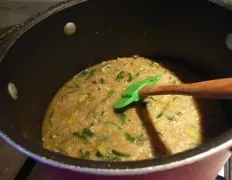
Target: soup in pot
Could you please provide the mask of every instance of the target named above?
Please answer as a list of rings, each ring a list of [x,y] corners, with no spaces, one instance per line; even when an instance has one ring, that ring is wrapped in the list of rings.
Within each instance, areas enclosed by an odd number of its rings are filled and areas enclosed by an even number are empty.
[[[167,84],[182,84],[181,80],[170,70],[159,63],[142,57],[135,56],[128,58],[120,58],[103,62],[87,69],[76,75],[63,86],[57,93],[51,102],[46,113],[43,124],[42,133],[43,146],[47,149],[52,151],[61,153],[65,155],[77,158],[106,161],[131,161],[148,159],[182,152],[196,147],[205,141],[214,133],[216,128],[218,132],[227,126],[223,111],[217,103],[204,101],[201,104],[191,96],[173,95],[163,95],[149,96],[140,103],[131,106],[121,111],[114,111],[113,104],[119,99],[122,92],[133,83],[144,79],[150,76],[161,75],[162,77],[158,84],[162,85]]]

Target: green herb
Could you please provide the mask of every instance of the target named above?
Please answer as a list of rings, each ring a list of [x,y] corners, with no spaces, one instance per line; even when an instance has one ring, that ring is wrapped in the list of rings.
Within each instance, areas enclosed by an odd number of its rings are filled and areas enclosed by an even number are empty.
[[[89,159],[90,157],[90,153],[91,152],[87,151],[80,150],[80,158],[85,159]]]
[[[181,117],[182,113],[181,112],[177,112],[174,116],[170,117],[166,117],[169,121],[173,121],[177,120]]]
[[[112,155],[113,154],[117,156],[124,157],[129,157],[131,155],[118,151],[113,149],[112,151]]]
[[[130,82],[134,79],[131,73],[128,73],[128,78],[127,82]]]
[[[98,150],[95,154],[97,157],[102,158],[103,156],[103,154],[99,151]]]
[[[159,112],[156,116],[156,118],[161,118],[163,116],[164,112],[165,111],[163,111]]]
[[[142,134],[135,136],[130,135],[129,133],[125,133],[125,139],[130,142],[134,143],[138,145],[142,145],[144,143],[145,139],[145,138]]]
[[[104,116],[105,112],[106,111],[102,111],[100,115],[103,116]]]
[[[128,120],[127,116],[126,116],[125,112],[121,112],[120,114],[119,112],[119,116],[121,120],[122,124],[126,124]]]
[[[135,75],[135,77],[138,77],[140,74],[138,71]]]
[[[54,110],[51,110],[48,117],[50,125],[53,126],[54,126],[54,119],[55,121],[54,114]]]
[[[134,142],[138,145],[142,145],[144,142],[145,140],[146,142],[146,139],[143,134],[139,134],[141,135],[136,136],[136,141]]]
[[[110,92],[109,90],[106,96],[103,100],[102,102],[104,103],[105,102],[109,99],[115,95],[115,91],[114,90],[110,90]]]
[[[78,84],[74,84],[70,85],[66,85],[65,87],[69,89],[68,93],[73,93],[77,92],[80,88],[80,85]]]
[[[87,78],[89,78],[95,75],[95,74],[97,70],[98,69],[91,69],[90,71],[89,69],[89,74]]]
[[[169,106],[171,102],[170,100],[163,109],[163,110],[156,115],[156,118],[161,118],[164,114],[164,113],[167,109]],[[172,99],[172,101],[173,101],[173,100]]]
[[[86,76],[86,78],[84,79],[89,79],[90,78],[96,74],[97,69],[89,69],[84,71],[83,71],[79,74],[82,76]]]
[[[155,97],[150,96],[149,99],[155,102],[157,102],[157,99],[153,98]]]
[[[127,141],[134,143],[135,143],[136,140],[137,139],[128,133],[125,133],[125,137]]]
[[[125,71],[121,71],[117,74],[116,79],[117,80],[122,79],[126,77],[126,72]]]
[[[90,137],[93,137],[94,135],[94,134],[89,128],[85,128],[83,129],[79,132],[75,132],[74,131],[73,136],[76,136],[80,138],[86,139]]]
[[[105,84],[104,78],[103,80],[102,77],[99,81],[100,84]]]
[[[88,128],[84,128],[81,132],[81,135],[87,137],[93,137],[94,133]]]
[[[96,156],[106,161],[120,161],[121,160],[120,157],[117,156],[111,152],[112,153],[106,153],[105,155],[99,151],[98,150],[95,154]]]
[[[131,73],[123,71],[120,71],[117,75],[115,79],[118,80],[124,80],[128,82],[131,82],[134,78]]]
[[[121,161],[121,158],[113,155],[111,154],[107,154],[103,159],[106,161]]]
[[[89,73],[87,72],[89,71],[85,70],[79,73],[81,74],[78,75],[85,76]]]

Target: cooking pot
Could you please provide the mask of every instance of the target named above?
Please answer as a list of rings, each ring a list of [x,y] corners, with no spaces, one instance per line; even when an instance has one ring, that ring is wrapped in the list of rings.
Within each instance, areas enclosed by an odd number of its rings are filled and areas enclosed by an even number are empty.
[[[43,164],[57,175],[56,179],[73,179],[77,178],[84,179],[126,179],[131,178],[135,179],[190,180],[213,180],[221,168],[231,155],[232,139],[232,131],[231,127],[197,148],[185,152],[170,156],[148,160],[129,162],[97,162],[86,160],[76,159],[46,150],[42,147],[41,138],[41,126],[44,114],[49,102],[58,89],[69,79],[76,74],[86,68],[101,61],[118,57],[125,57],[137,54],[141,56],[167,60],[192,70],[204,80],[208,79],[232,76],[232,51],[228,49],[225,43],[227,35],[232,32],[232,12],[228,10],[203,0],[189,1],[184,0],[176,1],[150,0],[92,0],[86,1],[77,0],[65,2],[53,7],[23,23],[13,27],[2,35],[0,46],[0,137],[21,152]],[[232,124],[231,118],[232,114],[232,101],[222,101],[229,124]],[[76,32],[69,36],[64,33],[64,26],[69,22],[73,22],[76,26]],[[18,95],[14,94],[17,89]]]

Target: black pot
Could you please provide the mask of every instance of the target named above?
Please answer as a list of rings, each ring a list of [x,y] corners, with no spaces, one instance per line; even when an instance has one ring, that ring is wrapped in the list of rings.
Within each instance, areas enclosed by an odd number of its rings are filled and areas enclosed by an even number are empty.
[[[182,179],[181,175],[177,176],[175,172],[180,168],[185,167],[194,169],[194,163],[198,169],[202,169],[202,162],[218,161],[214,169],[208,164],[212,172],[208,179],[216,176],[217,172],[230,155],[229,149],[232,145],[231,137],[232,133],[231,127],[199,148],[167,157],[136,162],[111,163],[105,162],[96,162],[71,158],[66,156],[48,151],[41,147],[41,126],[44,114],[49,102],[60,87],[75,74],[92,65],[111,58],[130,56],[137,54],[141,56],[163,59],[186,66],[204,79],[208,79],[232,76],[232,51],[227,48],[225,41],[228,34],[232,32],[232,12],[228,10],[205,1],[172,1],[152,0],[100,0],[80,1],[79,0],[62,3],[48,10],[17,26],[2,38],[0,52],[0,136],[10,144],[23,153],[43,163],[64,169],[73,170],[77,172],[101,175],[137,175],[166,173],[167,177],[163,176],[162,180],[168,177],[168,172],[172,172],[173,178]],[[63,31],[64,25],[69,22],[75,22],[77,29],[76,33],[68,37]],[[10,82],[14,83],[18,91],[18,97],[15,101],[9,94],[7,86]],[[231,125],[231,101],[223,101],[223,106],[227,113],[228,120]],[[188,179],[198,178],[198,173],[193,173]]]

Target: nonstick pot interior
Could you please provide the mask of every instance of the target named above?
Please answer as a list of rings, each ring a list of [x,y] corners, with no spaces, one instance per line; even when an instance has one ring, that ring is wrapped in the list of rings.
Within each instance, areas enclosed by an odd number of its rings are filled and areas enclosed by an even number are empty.
[[[61,162],[80,166],[108,168],[112,167],[123,168],[133,168],[165,163],[194,155],[200,152],[196,151],[190,152],[184,156],[162,160],[146,161],[142,163],[118,163],[109,167],[103,163],[90,163],[83,160],[77,160],[46,151],[41,146],[41,126],[44,114],[49,102],[58,89],[70,78],[82,70],[92,65],[111,58],[130,56],[137,54],[141,56],[163,59],[186,66],[205,79],[232,76],[232,52],[226,48],[225,41],[226,35],[232,32],[232,12],[205,1],[172,1],[152,0],[92,0],[79,4],[75,1],[61,5],[57,10],[62,9],[67,6],[71,6],[43,20],[41,19],[49,13],[36,17],[31,21],[26,22],[23,27],[13,34],[10,39],[21,36],[8,51],[0,63],[0,132],[22,147],[37,155]],[[63,27],[68,22],[74,22],[77,28],[76,33],[71,36],[64,35]],[[7,88],[8,82],[13,82],[17,87],[19,95],[17,100],[13,100],[8,93]],[[229,119],[232,113],[228,110],[231,103],[227,101],[225,107]],[[228,140],[228,136],[221,136],[217,145]],[[207,146],[200,151],[208,151]]]

